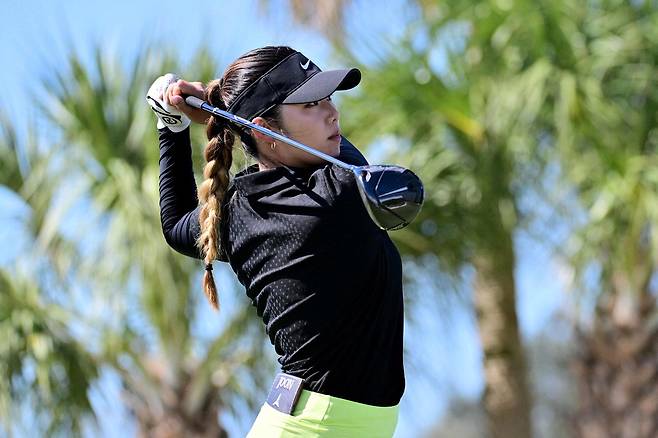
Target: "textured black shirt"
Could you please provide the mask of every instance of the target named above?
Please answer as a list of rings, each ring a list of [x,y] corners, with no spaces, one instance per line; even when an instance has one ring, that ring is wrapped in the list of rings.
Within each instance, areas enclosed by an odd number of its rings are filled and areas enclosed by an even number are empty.
[[[374,224],[361,200],[355,180],[350,172],[332,164],[325,163],[306,168],[281,167],[260,171],[255,163],[232,178],[222,206],[221,241],[221,260],[229,263],[263,321],[283,371],[305,379],[304,387],[309,390],[376,406],[392,406],[398,404],[405,387],[403,363],[403,296],[401,262],[399,252],[387,233]],[[160,203],[163,232],[167,243],[183,255],[200,258],[194,243],[199,231],[196,186],[193,174],[189,130],[174,134],[165,128],[160,131]],[[351,164],[368,164],[362,154],[347,141],[343,139],[339,159]]]

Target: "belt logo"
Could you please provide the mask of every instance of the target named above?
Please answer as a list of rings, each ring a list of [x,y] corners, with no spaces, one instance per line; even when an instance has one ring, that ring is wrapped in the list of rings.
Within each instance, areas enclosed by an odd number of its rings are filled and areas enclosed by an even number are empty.
[[[303,384],[304,380],[298,377],[283,372],[279,372],[273,381],[271,389],[266,402],[275,409],[286,414],[291,414],[294,410],[303,388]]]

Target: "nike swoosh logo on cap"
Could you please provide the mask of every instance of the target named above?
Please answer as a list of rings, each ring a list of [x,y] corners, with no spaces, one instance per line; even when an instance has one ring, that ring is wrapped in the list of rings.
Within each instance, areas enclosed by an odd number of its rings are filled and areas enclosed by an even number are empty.
[[[304,64],[303,65],[300,61],[300,66],[305,70],[307,69],[310,63],[310,59],[307,59],[306,63]]]

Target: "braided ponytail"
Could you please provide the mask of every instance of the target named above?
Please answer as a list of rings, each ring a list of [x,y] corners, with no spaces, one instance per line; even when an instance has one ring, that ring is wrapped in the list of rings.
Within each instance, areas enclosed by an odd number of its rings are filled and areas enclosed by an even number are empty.
[[[229,170],[232,164],[232,147],[235,140],[235,136],[226,122],[219,117],[211,116],[207,123],[206,134],[209,141],[204,150],[204,156],[207,163],[204,167],[203,174],[205,179],[198,189],[198,197],[201,208],[199,216],[200,227],[201,231],[197,243],[203,254],[206,267],[203,279],[203,286],[204,292],[214,310],[219,310],[219,304],[216,286],[212,272],[212,261],[218,257],[220,243],[219,234],[219,226],[221,218],[221,205],[229,184]],[[212,105],[225,110],[226,106],[221,96],[222,80],[214,80],[207,85],[205,99]]]
[[[237,134],[246,152],[255,158],[259,158],[256,140],[247,129],[231,127],[225,119],[213,115],[207,121],[206,134],[209,141],[204,150],[206,162],[203,173],[205,179],[198,189],[198,196],[200,207],[199,222],[201,231],[196,244],[203,255],[206,268],[203,279],[204,292],[213,308],[219,310],[217,290],[212,272],[212,262],[219,254],[221,241],[219,234],[223,199],[229,186],[229,170],[232,164],[232,150]],[[284,58],[294,52],[292,48],[285,46],[268,46],[249,51],[228,66],[222,78],[209,83],[205,92],[205,100],[214,106],[224,110],[251,84]],[[280,125],[278,105],[261,116],[275,126]]]

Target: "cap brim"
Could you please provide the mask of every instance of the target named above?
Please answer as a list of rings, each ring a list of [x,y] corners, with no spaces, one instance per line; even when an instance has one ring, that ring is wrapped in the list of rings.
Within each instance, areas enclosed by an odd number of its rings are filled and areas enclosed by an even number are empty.
[[[312,76],[288,96],[282,103],[287,104],[314,102],[325,98],[329,96],[334,92],[338,90],[347,90],[353,88],[358,85],[361,79],[361,72],[356,68],[349,69],[322,71]]]

